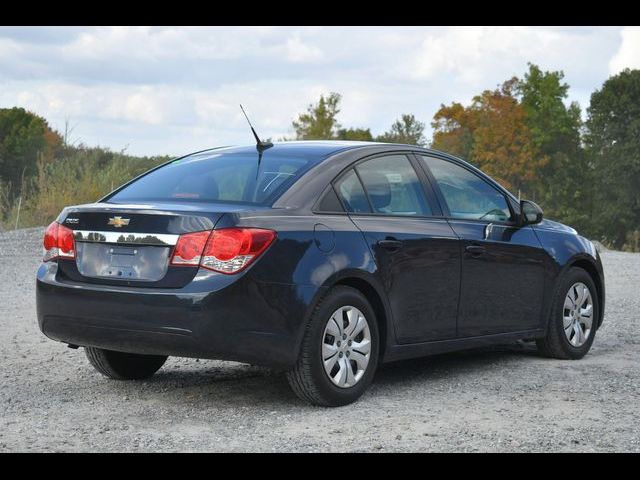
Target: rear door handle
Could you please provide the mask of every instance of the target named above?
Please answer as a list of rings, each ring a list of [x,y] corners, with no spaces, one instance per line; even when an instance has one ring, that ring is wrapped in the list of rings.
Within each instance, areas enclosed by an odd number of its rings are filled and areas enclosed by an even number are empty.
[[[476,257],[483,255],[486,251],[485,247],[478,245],[470,245],[466,246],[465,251],[471,255],[471,256]]]
[[[389,239],[385,240],[380,240],[377,244],[388,251],[392,252],[400,250],[403,246],[404,245],[402,241],[394,239]]]

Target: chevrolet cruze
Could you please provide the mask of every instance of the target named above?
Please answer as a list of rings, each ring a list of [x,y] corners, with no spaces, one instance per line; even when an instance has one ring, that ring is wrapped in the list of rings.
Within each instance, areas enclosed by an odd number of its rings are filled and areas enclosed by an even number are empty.
[[[67,207],[44,232],[44,260],[37,273],[37,311],[40,330],[51,339],[85,349],[89,362],[101,373],[113,379],[144,379],[156,373],[170,355],[238,361],[286,370],[289,383],[298,396],[316,405],[339,406],[357,400],[371,383],[379,363],[521,339],[535,340],[542,354],[561,359],[579,359],[588,352],[603,318],[605,289],[601,260],[593,244],[571,228],[543,218],[541,209],[531,201],[519,200],[484,173],[459,159],[440,152],[406,145],[329,142],[289,142],[207,150],[173,160],[140,176],[92,204]]]

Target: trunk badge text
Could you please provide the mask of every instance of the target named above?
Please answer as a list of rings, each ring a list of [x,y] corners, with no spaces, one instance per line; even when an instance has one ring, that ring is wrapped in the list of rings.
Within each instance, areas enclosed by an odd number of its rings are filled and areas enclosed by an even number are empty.
[[[121,228],[120,227],[129,225],[130,219],[126,218],[123,218],[119,216],[114,216],[116,217],[109,218],[108,225],[111,225],[117,228]]]

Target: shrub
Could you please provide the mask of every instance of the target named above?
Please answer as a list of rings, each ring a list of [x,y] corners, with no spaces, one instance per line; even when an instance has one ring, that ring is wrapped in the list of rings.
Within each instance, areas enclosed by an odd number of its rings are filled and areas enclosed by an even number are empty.
[[[52,162],[38,161],[36,174],[21,187],[22,199],[20,209],[18,227],[22,228],[45,225],[51,222],[65,206],[93,202],[134,177],[161,163],[168,161],[171,157],[137,157],[115,152],[101,148],[88,148],[83,146],[76,148],[68,148],[62,157]],[[0,183],[0,222],[5,229],[14,229],[18,211],[19,197],[9,201],[11,185]]]

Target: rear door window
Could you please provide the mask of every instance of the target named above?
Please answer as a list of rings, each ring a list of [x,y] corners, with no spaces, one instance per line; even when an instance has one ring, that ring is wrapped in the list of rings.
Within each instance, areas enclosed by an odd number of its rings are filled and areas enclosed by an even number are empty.
[[[356,169],[362,181],[374,212],[393,215],[420,216],[431,216],[433,212],[426,198],[422,184],[408,158],[404,155],[390,155],[371,159],[357,165]]]

